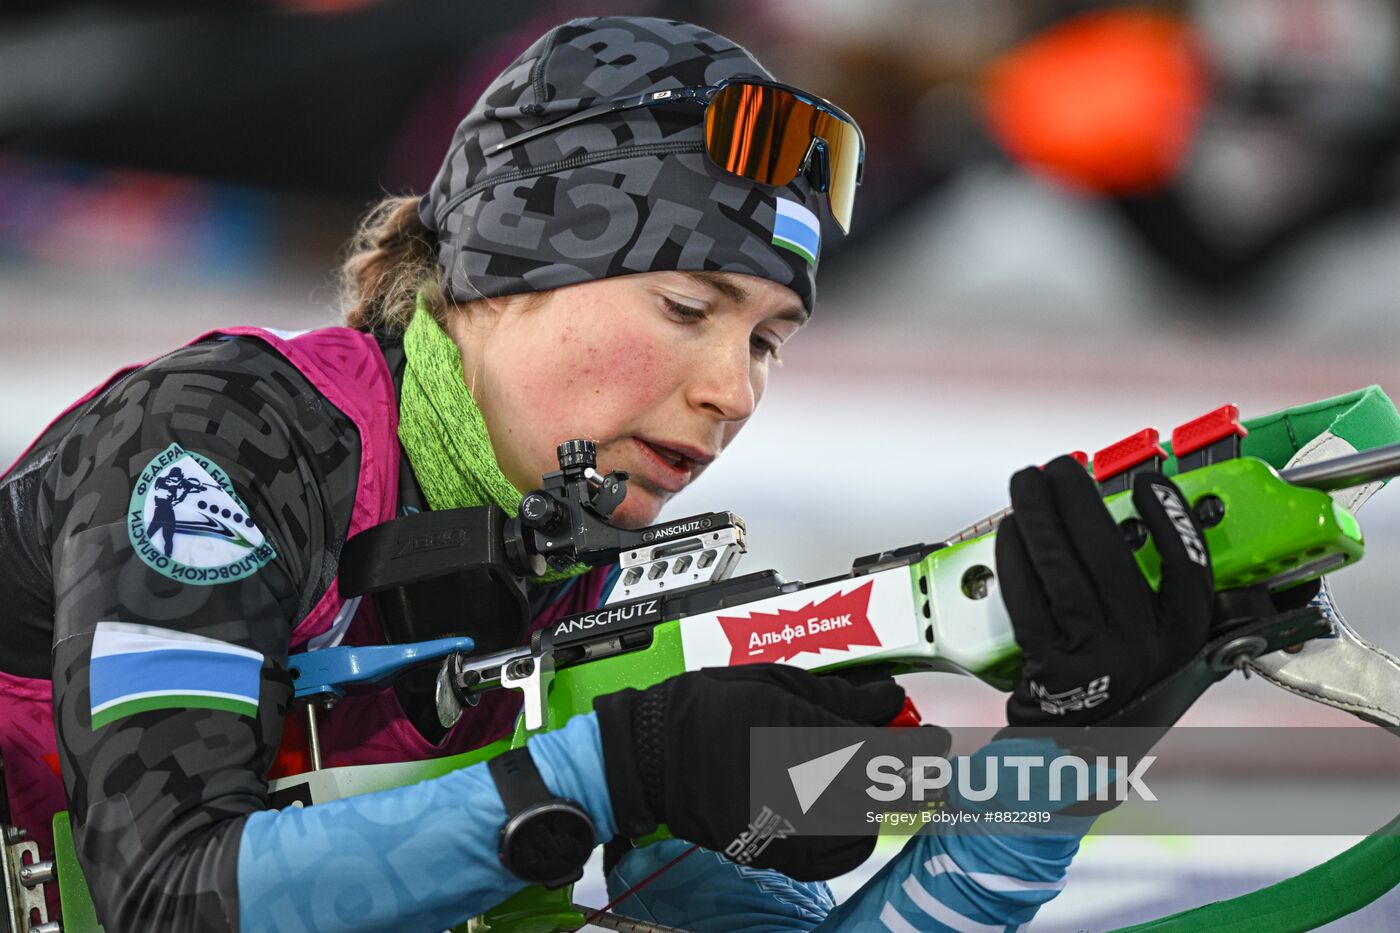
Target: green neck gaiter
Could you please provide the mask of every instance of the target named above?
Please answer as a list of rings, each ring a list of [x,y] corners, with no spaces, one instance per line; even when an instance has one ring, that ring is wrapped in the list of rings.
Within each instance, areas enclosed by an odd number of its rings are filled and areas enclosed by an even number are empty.
[[[401,392],[398,435],[431,510],[474,507],[493,504],[515,517],[523,494],[513,486],[500,469],[482,413],[466,385],[458,346],[433,319],[420,295],[417,309],[404,335],[406,364]],[[549,571],[541,581],[561,580],[590,569],[581,563],[564,571]]]
[[[407,363],[402,384],[398,433],[418,481],[433,511],[495,504],[512,516],[517,514],[522,495],[501,472],[481,411],[464,381],[462,362],[457,345],[433,319],[420,298],[418,308],[403,336]]]

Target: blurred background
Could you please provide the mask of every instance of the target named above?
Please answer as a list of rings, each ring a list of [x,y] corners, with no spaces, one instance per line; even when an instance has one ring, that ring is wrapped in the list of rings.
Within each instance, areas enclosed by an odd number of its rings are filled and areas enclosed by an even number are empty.
[[[0,12],[0,460],[9,463],[60,409],[123,364],[156,355],[218,324],[314,327],[336,320],[334,269],[355,219],[382,195],[424,190],[455,126],[488,81],[548,26],[571,16],[621,12],[693,19],[748,45],[781,79],[835,100],[861,122],[870,149],[851,236],[826,231],[820,304],[813,324],[788,348],[755,424],[670,514],[725,507],[745,516],[751,533],[747,570],[775,567],[794,580],[841,574],[855,556],[945,535],[1004,504],[1007,476],[1070,449],[1094,450],[1150,424],[1163,431],[1228,401],[1252,416],[1372,384],[1400,392],[1400,11],[1390,0],[1212,0],[1134,5],[1034,0],[740,0],[466,3],[459,0],[214,0],[201,4],[11,0]],[[1032,930],[1105,929],[1251,889],[1321,861],[1350,839],[1108,837],[1088,840],[1064,894],[1043,911]],[[1392,577],[1400,551],[1400,493],[1384,492],[1361,513],[1371,547],[1365,563],[1335,579],[1343,610],[1376,643],[1400,651]],[[1349,718],[1236,676],[1213,689],[1189,716],[1196,725],[1350,725]],[[976,682],[932,674],[908,682],[927,718],[954,726],[1002,723],[1001,696]],[[1400,927],[1400,899],[1393,895],[1328,929],[1385,932]],[[851,891],[878,863],[836,885]]]

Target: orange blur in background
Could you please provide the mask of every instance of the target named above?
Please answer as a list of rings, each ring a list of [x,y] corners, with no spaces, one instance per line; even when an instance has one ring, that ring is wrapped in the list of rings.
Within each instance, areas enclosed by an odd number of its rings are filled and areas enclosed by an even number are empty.
[[[994,61],[987,70],[983,87],[984,109],[993,133],[1008,152],[1028,167],[1079,188],[1100,192],[1126,193],[1157,188],[1171,179],[1184,161],[1207,96],[1207,77],[1192,28],[1173,16],[1147,12],[1122,10],[1083,15],[1053,26]]]

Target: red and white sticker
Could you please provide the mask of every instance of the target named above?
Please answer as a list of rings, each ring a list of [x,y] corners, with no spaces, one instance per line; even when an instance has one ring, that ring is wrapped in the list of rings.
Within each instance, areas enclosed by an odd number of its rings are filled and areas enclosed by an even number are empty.
[[[917,630],[908,569],[902,569],[810,588],[746,605],[681,620],[682,642],[687,669],[769,662],[814,668],[869,655],[905,644]]]

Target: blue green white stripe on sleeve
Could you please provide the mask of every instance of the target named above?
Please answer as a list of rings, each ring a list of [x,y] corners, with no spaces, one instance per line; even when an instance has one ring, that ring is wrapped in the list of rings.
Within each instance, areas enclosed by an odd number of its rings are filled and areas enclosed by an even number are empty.
[[[90,670],[91,717],[94,730],[121,718],[149,710],[194,708],[220,710],[256,718],[263,658],[259,652],[216,639],[153,626],[116,622],[99,622],[94,633]]]
[[[810,263],[816,263],[820,248],[820,224],[816,215],[802,204],[779,197],[775,201],[775,215],[772,239],[773,244],[801,255]]]

